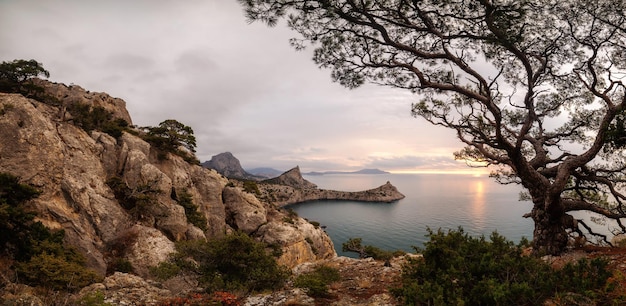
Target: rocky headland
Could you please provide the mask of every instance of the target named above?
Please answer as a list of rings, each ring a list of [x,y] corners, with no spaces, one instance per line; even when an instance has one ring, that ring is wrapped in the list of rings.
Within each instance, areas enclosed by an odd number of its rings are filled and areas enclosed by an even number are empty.
[[[397,188],[388,182],[376,188],[363,191],[352,192],[320,189],[314,184],[308,181],[302,177],[299,167],[295,167],[276,178],[265,180],[258,184],[260,192],[260,198],[265,199],[277,206],[284,206],[297,203],[320,200],[343,200],[369,202],[373,202],[390,203],[404,198],[405,196],[397,190]]]

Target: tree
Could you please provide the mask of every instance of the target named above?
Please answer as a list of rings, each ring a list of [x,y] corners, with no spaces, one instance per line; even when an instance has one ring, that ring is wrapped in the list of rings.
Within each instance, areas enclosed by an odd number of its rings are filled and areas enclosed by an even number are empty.
[[[29,96],[32,94],[42,90],[41,88],[26,81],[39,76],[45,76],[46,78],[50,76],[49,72],[43,68],[43,66],[35,60],[14,60],[10,62],[4,62],[0,63],[0,91],[6,92],[19,93]]]
[[[519,183],[526,189],[533,204],[532,211],[525,216],[534,220],[533,246],[537,252],[559,254],[566,248],[569,236],[594,236],[607,243],[607,236],[595,232],[582,220],[575,220],[569,212],[590,211],[616,221],[615,232],[626,232],[621,220],[626,216],[624,208],[625,193],[624,126],[626,91],[622,80],[626,72],[626,4],[622,1],[595,0],[559,1],[458,0],[392,1],[349,0],[240,0],[249,19],[263,21],[273,26],[282,17],[302,36],[290,41],[296,49],[314,46],[314,60],[319,66],[332,69],[332,79],[352,89],[367,82],[409,90],[421,98],[411,106],[413,114],[433,124],[454,130],[466,147],[455,154],[456,159],[465,160],[471,166],[492,166],[494,176],[500,183]]]
[[[192,128],[172,119],[168,119],[160,123],[158,127],[150,127],[146,128],[148,132],[149,141],[155,143],[158,147],[167,151],[174,152],[178,151],[178,148],[182,146],[190,152],[195,154],[196,142],[193,130]]]

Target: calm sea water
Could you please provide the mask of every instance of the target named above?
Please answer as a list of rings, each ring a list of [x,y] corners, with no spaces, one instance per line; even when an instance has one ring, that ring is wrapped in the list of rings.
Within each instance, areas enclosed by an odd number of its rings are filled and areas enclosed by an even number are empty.
[[[532,238],[533,222],[521,216],[531,210],[531,202],[519,202],[520,185],[501,185],[486,177],[476,177],[465,175],[415,174],[343,175],[305,176],[305,179],[317,184],[319,188],[347,191],[359,191],[377,187],[389,181],[407,197],[395,203],[370,203],[347,201],[316,201],[290,205],[299,215],[312,221],[317,221],[326,226],[326,230],[333,241],[339,255],[355,256],[341,252],[341,245],[350,238],[361,237],[364,245],[373,245],[383,249],[413,251],[413,246],[422,247],[427,238],[427,228],[436,229],[456,229],[460,226],[471,235],[490,235],[494,230],[510,240],[517,242],[523,237]]]

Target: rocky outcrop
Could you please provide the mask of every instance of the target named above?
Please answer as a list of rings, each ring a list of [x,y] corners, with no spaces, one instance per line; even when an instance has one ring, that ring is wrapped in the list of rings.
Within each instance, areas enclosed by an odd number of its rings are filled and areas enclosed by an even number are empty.
[[[389,306],[401,305],[400,301],[396,300],[389,290],[399,285],[402,267],[409,257],[415,257],[419,255],[408,254],[405,256],[395,257],[386,265],[381,261],[376,261],[371,258],[363,259],[357,259],[345,257],[337,257],[312,263],[313,262],[304,263],[293,269],[294,276],[311,272],[316,267],[322,265],[337,269],[340,275],[340,280],[328,286],[331,298],[314,300],[302,293],[298,288],[293,288],[291,283],[284,290],[248,297],[243,304],[250,306],[297,305],[325,305],[346,306],[350,305]]]
[[[169,290],[158,287],[157,284],[151,283],[137,276],[131,274],[116,272],[113,275],[106,277],[102,283],[96,283],[82,289],[78,295],[78,300],[97,294],[101,294],[105,298],[103,302],[109,305],[156,305],[165,298],[173,295]]]
[[[234,229],[239,229],[260,239],[273,241],[267,233],[260,234],[262,226],[284,222],[285,213],[245,192],[240,188],[227,187],[229,181],[215,171],[190,164],[177,155],[167,154],[164,158],[148,143],[136,135],[141,131],[125,132],[118,138],[96,131],[88,133],[72,124],[72,120],[65,116],[63,105],[74,99],[86,104],[101,106],[123,119],[131,122],[122,100],[110,97],[106,94],[90,93],[77,86],[69,86],[41,81],[45,88],[62,101],[59,105],[46,104],[15,94],[0,93],[0,172],[7,172],[20,177],[22,182],[30,184],[42,191],[41,195],[27,204],[47,227],[65,230],[65,241],[85,255],[89,266],[104,275],[112,260],[121,259],[129,261],[138,275],[147,276],[148,267],[158,264],[172,251],[174,242],[187,239],[203,239],[220,236]],[[298,249],[302,254],[293,256],[313,260],[336,255],[332,247],[321,248],[331,241],[320,228],[306,235],[320,247],[321,252],[310,257],[312,251],[305,248]],[[188,222],[184,207],[177,202],[175,194],[186,191],[207,221],[203,230]],[[284,248],[289,254],[294,249],[293,245],[298,239],[285,240]],[[281,262],[291,267],[302,261],[285,258]],[[121,193],[126,197],[140,198],[142,203],[119,197]],[[289,224],[292,231],[302,230]],[[306,234],[300,233],[303,242]]]
[[[225,152],[212,156],[211,160],[202,163],[202,166],[209,169],[213,169],[226,177],[230,178],[248,180],[260,180],[264,178],[262,177],[256,176],[246,172],[242,167],[239,160],[235,157],[229,152]]]
[[[63,110],[71,104],[76,103],[101,107],[113,114],[113,117],[125,120],[130,125],[132,125],[132,120],[127,110],[125,101],[121,99],[112,97],[105,93],[88,91],[77,85],[72,85],[68,86],[64,84],[51,82],[40,79],[32,79],[33,84],[42,87],[45,91],[46,95],[55,98],[61,105]],[[67,114],[63,114],[67,119]]]
[[[277,177],[263,181],[263,183],[268,184],[272,184],[288,186],[298,189],[312,189],[318,186],[304,179],[298,166],[295,167],[291,169]]]
[[[273,203],[278,206],[282,206],[309,201],[322,200],[345,200],[369,202],[379,202],[390,203],[404,198],[405,196],[401,193],[389,182],[376,188],[364,191],[352,192],[318,189],[316,185],[304,179],[301,175],[299,168],[297,167],[286,172],[282,175],[273,179],[263,181],[259,186],[263,199]]]

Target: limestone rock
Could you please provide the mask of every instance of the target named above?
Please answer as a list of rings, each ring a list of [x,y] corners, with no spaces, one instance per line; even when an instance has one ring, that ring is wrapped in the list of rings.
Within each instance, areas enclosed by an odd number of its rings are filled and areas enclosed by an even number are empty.
[[[264,181],[264,183],[282,185],[288,186],[299,189],[312,189],[318,186],[306,180],[302,177],[301,172],[298,166],[295,167],[275,178],[269,179]]]
[[[314,306],[315,305],[315,300],[307,295],[301,288],[295,288],[290,290],[284,291],[280,291],[267,294],[257,295],[249,297],[244,301],[243,306],[266,306],[289,305]]]
[[[79,298],[97,292],[104,294],[104,302],[116,305],[157,305],[159,301],[167,297],[171,296],[171,291],[157,287],[138,276],[117,272],[112,275],[106,277],[102,283],[96,283],[82,289],[78,294]]]
[[[16,284],[11,283],[7,284],[3,284],[3,289],[0,293],[0,306],[42,306],[46,305],[35,293],[35,289],[29,286],[21,284]]]
[[[166,261],[169,255],[175,251],[174,243],[170,240],[160,231],[154,228],[136,225],[126,232],[132,234],[125,237],[130,237],[133,241],[128,242],[129,246],[125,253],[125,257],[131,264],[136,274],[143,277],[149,277],[149,268],[156,265],[162,261]]]
[[[266,214],[267,214],[266,210],[262,203],[254,196],[252,194],[246,193],[235,187],[226,187],[223,192],[223,198],[226,209],[226,220],[229,225],[234,228],[242,231],[248,234],[255,232],[259,227],[267,222]]]
[[[119,118],[125,120],[130,125],[132,125],[132,120],[126,108],[126,102],[121,99],[112,97],[105,93],[92,92],[88,91],[77,85],[72,85],[68,86],[64,84],[51,82],[40,79],[32,79],[33,83],[44,88],[47,95],[49,95],[59,100],[66,107],[71,103],[80,103],[89,105],[102,107],[113,114],[114,118]]]
[[[334,258],[337,255],[332,242],[323,230],[315,226],[302,218],[294,218],[289,223],[281,220],[271,221],[260,227],[256,234],[263,241],[270,244],[277,244],[282,246],[282,254],[278,261],[281,264],[292,268],[305,262],[316,261],[322,259]]]

